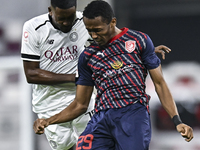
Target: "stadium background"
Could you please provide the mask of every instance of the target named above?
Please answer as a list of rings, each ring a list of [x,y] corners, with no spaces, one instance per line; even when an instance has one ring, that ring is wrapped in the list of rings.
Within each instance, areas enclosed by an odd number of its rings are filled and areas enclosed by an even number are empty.
[[[166,56],[166,60],[162,60],[163,73],[168,84],[171,90],[178,107],[180,114],[184,119],[182,120],[194,128],[194,134],[195,138],[190,143],[186,143],[175,130],[169,118],[163,110],[154,91],[154,87],[148,76],[147,81],[147,91],[152,97],[150,104],[153,134],[150,149],[153,150],[199,150],[200,148],[200,85],[200,46],[199,37],[200,31],[199,27],[200,23],[200,0],[150,0],[109,0],[114,9],[118,21],[117,26],[121,28],[126,27],[142,31],[148,34],[153,41],[155,46],[162,44],[166,45],[172,49],[172,52]],[[0,0],[2,4],[0,11],[0,146],[0,150],[9,150],[13,149],[18,150],[50,150],[49,146],[46,141],[43,135],[34,135],[32,128],[32,124],[35,116],[31,111],[31,86],[26,83],[22,67],[22,62],[20,59],[21,35],[23,22],[33,17],[47,12],[47,7],[50,5],[48,0],[41,1],[37,0],[32,1],[30,0],[8,0],[6,1]],[[92,0],[78,0],[78,10],[83,10],[84,6]]]

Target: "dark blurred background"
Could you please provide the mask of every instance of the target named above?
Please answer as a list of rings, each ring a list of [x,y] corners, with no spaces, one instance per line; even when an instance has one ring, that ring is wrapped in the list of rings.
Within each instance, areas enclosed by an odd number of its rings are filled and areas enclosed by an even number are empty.
[[[128,27],[132,29],[141,31],[147,33],[151,38],[155,46],[163,44],[171,48],[172,52],[168,55],[166,60],[162,61],[163,64],[168,64],[175,61],[195,61],[200,62],[200,37],[199,39],[200,31],[200,0],[114,0],[115,13],[118,20],[118,27],[122,28],[123,27]]]

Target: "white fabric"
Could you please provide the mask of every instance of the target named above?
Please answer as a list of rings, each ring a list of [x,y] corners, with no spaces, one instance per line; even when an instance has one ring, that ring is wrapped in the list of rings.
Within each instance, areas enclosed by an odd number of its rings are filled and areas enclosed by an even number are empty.
[[[77,11],[76,15],[77,17],[76,22],[69,33],[64,33],[54,28],[50,22],[48,14],[45,14],[34,18],[26,22],[25,23],[23,28],[22,43],[21,53],[24,54],[29,55],[29,57],[23,57],[22,55],[22,60],[35,61],[40,62],[40,68],[51,72],[58,73],[75,74],[77,68],[78,58],[81,53],[84,49],[84,46],[89,38],[90,37],[84,25],[82,18],[82,13]],[[33,84],[32,89],[33,87],[33,97],[32,102],[33,106],[33,110],[35,113],[39,113],[54,109],[63,105],[69,104],[68,103],[67,95],[75,95],[75,84],[69,83],[54,85],[53,86],[45,85]],[[34,56],[40,56],[35,58]]]
[[[82,115],[70,122],[58,124],[51,125],[46,128],[45,129],[45,134],[50,145],[53,150],[67,150],[73,146],[78,140],[79,135],[82,133],[87,125],[88,121],[91,119],[91,115],[93,115],[94,111],[94,103],[95,95],[93,94],[87,111],[86,113]],[[66,106],[63,106],[51,111],[49,111],[46,113],[42,113],[38,114],[38,117],[41,118],[48,118],[58,113],[63,110]],[[70,98],[73,99],[73,96]]]

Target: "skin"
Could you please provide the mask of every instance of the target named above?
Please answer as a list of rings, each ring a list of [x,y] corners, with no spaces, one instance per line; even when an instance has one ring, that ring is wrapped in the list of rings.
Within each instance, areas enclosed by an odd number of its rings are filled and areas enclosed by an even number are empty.
[[[85,112],[86,112],[90,99],[93,89],[93,87],[89,86],[77,85],[76,96],[74,101],[66,108],[58,114],[55,115],[47,119],[38,119],[34,122],[34,126],[33,126],[35,133],[40,134],[44,133],[44,128],[48,126],[48,125],[70,121],[74,119]],[[121,32],[121,30],[116,27],[116,21],[115,17],[109,24],[102,22],[101,17],[97,17],[94,19],[89,19],[84,17],[83,19],[87,29],[89,33],[98,44],[102,46],[109,42],[110,39]],[[149,72],[152,80],[155,86],[155,89],[159,97],[162,104],[162,105],[167,112],[171,118],[175,115],[178,115],[177,107],[176,106],[169,89],[163,77],[161,69],[161,65],[155,69],[149,70]],[[177,125],[177,131],[181,133],[181,134],[185,139],[188,142],[192,140],[193,136],[193,131],[191,127],[187,125],[182,123],[182,124]]]
[[[56,28],[65,33],[69,32],[72,28],[76,15],[76,7],[74,6],[70,8],[66,9],[61,9],[57,7],[53,8],[55,7],[52,7],[52,6],[48,8],[49,14],[52,18],[52,22],[55,28]]]
[[[113,18],[109,24],[108,24],[104,22],[102,22],[101,17],[97,17],[94,19],[89,19],[85,17],[84,16],[83,20],[85,24],[86,28],[88,31],[88,32],[96,43],[101,46],[106,45],[111,38],[115,36],[121,32],[122,32],[121,30],[116,27],[116,18]],[[86,23],[87,21],[87,25]]]
[[[156,47],[155,48],[155,53],[160,53],[162,57],[163,60],[165,60],[165,53],[167,53],[171,52],[171,49],[164,45],[160,45]]]
[[[75,74],[58,74],[48,71],[40,69],[40,64],[39,62],[23,61],[24,70],[26,77],[26,79],[28,83],[39,84],[51,85],[64,83],[69,82],[74,82],[75,80]]]

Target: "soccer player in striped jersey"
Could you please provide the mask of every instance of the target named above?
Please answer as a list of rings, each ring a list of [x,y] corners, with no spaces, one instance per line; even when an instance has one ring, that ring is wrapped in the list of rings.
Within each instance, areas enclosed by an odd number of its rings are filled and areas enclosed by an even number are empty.
[[[77,145],[77,150],[81,149],[106,150],[119,150],[124,149],[128,150],[132,149],[139,150],[148,150],[151,137],[151,131],[149,111],[149,103],[150,97],[145,91],[145,79],[148,72],[149,72],[156,89],[158,95],[163,106],[172,119],[178,132],[189,142],[193,137],[193,131],[191,127],[183,123],[180,118],[174,101],[163,77],[161,70],[160,60],[155,54],[153,44],[149,36],[144,33],[126,28],[120,29],[116,27],[116,19],[112,10],[109,4],[103,1],[92,1],[85,9],[83,13],[83,20],[89,33],[95,42],[85,49],[79,58],[78,69],[79,78],[76,83],[77,85],[77,89],[75,100],[61,112],[47,119],[37,119],[34,124],[34,131],[39,134],[44,132],[44,128],[58,123],[67,122],[72,120],[86,112],[88,107],[94,86],[97,88],[97,93],[95,105],[95,114],[89,122],[86,128],[79,138]]]
[[[34,18],[28,21],[24,24],[22,42],[22,48],[21,52],[26,76],[29,83],[33,83],[33,111],[38,114],[38,118],[48,118],[58,113],[69,105],[73,100],[75,96],[75,86],[73,82],[75,81],[75,72],[77,69],[77,64],[78,58],[84,48],[85,43],[90,36],[89,35],[83,23],[82,17],[82,13],[76,11],[76,0],[51,0],[51,5],[49,8],[49,13]],[[78,135],[83,131],[92,113],[94,100],[92,98],[91,103],[88,111],[80,117],[67,123],[57,124],[49,126],[44,130],[52,149],[61,150],[69,149],[76,143]],[[161,53],[163,57],[165,56],[162,50],[168,52],[171,50],[163,45],[156,47],[155,51]],[[38,134],[44,133],[35,131]]]

